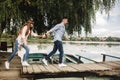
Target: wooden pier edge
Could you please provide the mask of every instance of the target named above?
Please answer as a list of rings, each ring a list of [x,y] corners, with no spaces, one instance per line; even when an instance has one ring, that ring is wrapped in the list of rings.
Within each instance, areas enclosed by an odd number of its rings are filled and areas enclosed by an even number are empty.
[[[79,78],[84,77],[93,77],[91,76],[96,77],[112,77],[113,78],[114,77],[120,79],[120,76],[116,75],[100,75],[98,71],[97,73],[95,72],[85,71],[87,72],[70,72],[69,74],[67,73],[55,73],[53,74],[49,73],[41,74],[43,73],[39,74],[22,74],[21,72],[21,78],[29,78],[38,79],[51,78],[63,78],[70,77],[68,78],[73,77]]]
[[[52,72],[48,71],[49,72],[45,72],[33,73],[35,72],[27,73],[29,72],[23,73],[23,67],[21,70],[21,75],[19,75],[23,78],[31,78],[35,79],[50,78],[57,78],[72,77],[79,77],[77,78],[81,77],[79,78],[83,77],[87,77],[91,76],[96,77],[116,77],[120,78],[120,69],[117,70],[112,69],[100,70],[92,70],[92,67],[90,71],[89,70],[87,71],[88,70],[82,71],[71,71],[73,70],[69,71],[63,72],[65,71],[61,72],[61,71],[56,72]],[[84,67],[84,64],[80,64],[78,65]],[[105,65],[107,64],[100,63],[100,65],[101,67],[101,64],[104,65]],[[116,72],[115,71],[119,71],[118,72],[117,74],[113,74]],[[97,66],[99,64],[93,64]],[[69,64],[68,66],[70,66]]]

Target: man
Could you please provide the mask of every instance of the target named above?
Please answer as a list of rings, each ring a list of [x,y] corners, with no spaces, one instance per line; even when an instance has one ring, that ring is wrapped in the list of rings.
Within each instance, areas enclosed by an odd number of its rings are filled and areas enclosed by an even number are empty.
[[[64,17],[61,22],[62,23],[60,23],[56,25],[46,33],[47,36],[51,34],[49,33],[53,33],[54,31],[54,46],[52,51],[42,60],[45,65],[47,66],[48,64],[47,65],[47,60],[54,54],[55,54],[58,49],[60,53],[59,56],[59,65],[57,66],[63,67],[64,66],[68,66],[64,64],[63,64],[62,60],[63,62],[63,55],[64,53],[63,48],[62,39],[63,35],[67,40],[67,36],[65,34],[65,26],[68,22],[68,21],[67,17]]]

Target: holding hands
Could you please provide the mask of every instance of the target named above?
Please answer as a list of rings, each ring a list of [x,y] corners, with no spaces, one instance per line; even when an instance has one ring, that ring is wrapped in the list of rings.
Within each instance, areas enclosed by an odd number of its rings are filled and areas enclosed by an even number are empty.
[[[42,39],[46,39],[47,38],[47,34],[46,33],[42,35]]]
[[[42,38],[45,39],[50,35],[50,31],[47,31],[48,32],[44,34],[43,33]]]

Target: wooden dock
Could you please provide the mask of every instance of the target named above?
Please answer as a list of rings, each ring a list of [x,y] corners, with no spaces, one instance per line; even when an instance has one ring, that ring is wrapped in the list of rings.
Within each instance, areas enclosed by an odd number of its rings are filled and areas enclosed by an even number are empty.
[[[32,80],[44,78],[53,78],[70,77],[81,77],[79,78],[84,77],[90,76],[103,77],[110,77],[115,78],[113,77],[117,78],[115,77],[119,78],[114,80],[119,80],[120,78],[120,60],[118,61],[105,61],[106,59],[104,58],[108,57],[108,55],[104,56],[103,62],[88,63],[80,64],[82,63],[77,64],[76,62],[74,63],[66,64],[68,65],[67,67],[63,67],[61,68],[56,64],[49,64],[49,66],[45,66],[45,65],[38,63],[40,64],[31,64],[31,66],[27,67],[22,67],[20,58],[16,55],[12,61],[10,63],[10,70],[6,70],[5,67],[4,63],[8,58],[10,55],[10,53],[6,53],[7,52],[3,53],[0,53],[0,80],[2,79],[3,80]],[[80,58],[86,58],[81,56],[78,58],[82,59]],[[91,60],[89,61],[93,61],[93,62],[95,61]]]
[[[52,78],[67,77],[77,77],[92,76],[116,76],[120,77],[120,61],[110,61],[106,62],[93,63],[77,64],[67,64],[67,67],[60,67],[56,64],[50,64],[47,66],[46,66],[42,64],[32,64],[31,66],[27,67],[23,67],[21,71],[21,77],[26,78],[32,78],[36,79],[39,78],[37,79],[44,78]]]

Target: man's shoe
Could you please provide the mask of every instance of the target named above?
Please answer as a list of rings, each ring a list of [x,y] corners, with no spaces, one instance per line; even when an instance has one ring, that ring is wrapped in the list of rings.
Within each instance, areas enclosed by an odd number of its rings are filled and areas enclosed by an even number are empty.
[[[10,62],[6,61],[5,64],[6,69],[9,69],[10,64],[8,63]]]
[[[27,61],[23,61],[22,64],[22,66],[30,66]]]
[[[64,67],[68,65],[62,63],[57,65],[60,67]]]
[[[46,59],[42,59],[42,62],[47,66],[48,66],[47,61]]]

